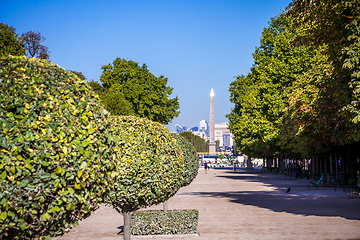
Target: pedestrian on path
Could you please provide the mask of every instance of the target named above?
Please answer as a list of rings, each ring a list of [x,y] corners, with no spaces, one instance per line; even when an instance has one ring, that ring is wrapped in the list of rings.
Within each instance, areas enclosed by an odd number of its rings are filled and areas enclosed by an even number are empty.
[[[204,164],[205,175],[206,174],[207,174],[208,165],[206,161]]]

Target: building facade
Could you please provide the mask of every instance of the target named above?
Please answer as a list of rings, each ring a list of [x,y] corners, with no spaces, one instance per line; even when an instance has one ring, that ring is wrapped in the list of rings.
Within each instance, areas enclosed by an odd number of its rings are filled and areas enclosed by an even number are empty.
[[[233,146],[233,136],[230,132],[228,128],[228,122],[224,122],[222,123],[215,123],[215,141],[219,140],[220,142],[219,146]]]

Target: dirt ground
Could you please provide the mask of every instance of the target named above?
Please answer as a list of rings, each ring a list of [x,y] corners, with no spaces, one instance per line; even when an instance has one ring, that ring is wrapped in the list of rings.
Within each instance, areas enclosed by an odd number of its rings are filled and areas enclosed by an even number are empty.
[[[273,175],[269,173],[262,173],[258,170],[239,170],[235,172],[229,169],[210,169],[206,175],[203,169],[199,169],[199,173],[196,179],[188,186],[183,188],[172,198],[168,202],[168,209],[199,209],[199,216],[198,231],[201,236],[182,236],[132,237],[132,239],[207,239],[330,239],[360,239],[360,196],[346,196],[343,190],[326,187],[318,189],[314,187],[307,189],[308,180],[294,179],[287,179],[282,175]],[[64,236],[52,238],[56,240],[84,239],[123,239],[122,233],[118,234],[123,226],[123,217],[110,207],[102,206],[99,209]],[[161,204],[148,209],[163,209]],[[291,186],[290,193],[285,192]]]

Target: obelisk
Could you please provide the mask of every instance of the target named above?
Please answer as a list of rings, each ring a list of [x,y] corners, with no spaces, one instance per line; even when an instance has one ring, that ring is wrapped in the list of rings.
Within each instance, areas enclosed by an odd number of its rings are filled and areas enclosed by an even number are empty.
[[[214,111],[214,93],[213,89],[211,89],[210,98],[210,133],[209,150],[209,154],[214,154],[216,153],[215,132],[215,128]]]

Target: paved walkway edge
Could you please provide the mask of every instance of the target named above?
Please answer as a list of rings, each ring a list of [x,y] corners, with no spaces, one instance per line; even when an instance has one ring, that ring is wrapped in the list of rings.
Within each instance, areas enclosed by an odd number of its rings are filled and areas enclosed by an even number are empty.
[[[199,237],[200,235],[200,233],[198,231],[197,233],[191,234],[177,234],[159,235],[131,235],[131,238],[134,239],[149,239],[166,238],[166,239],[173,238],[184,238],[184,237],[188,238]]]

